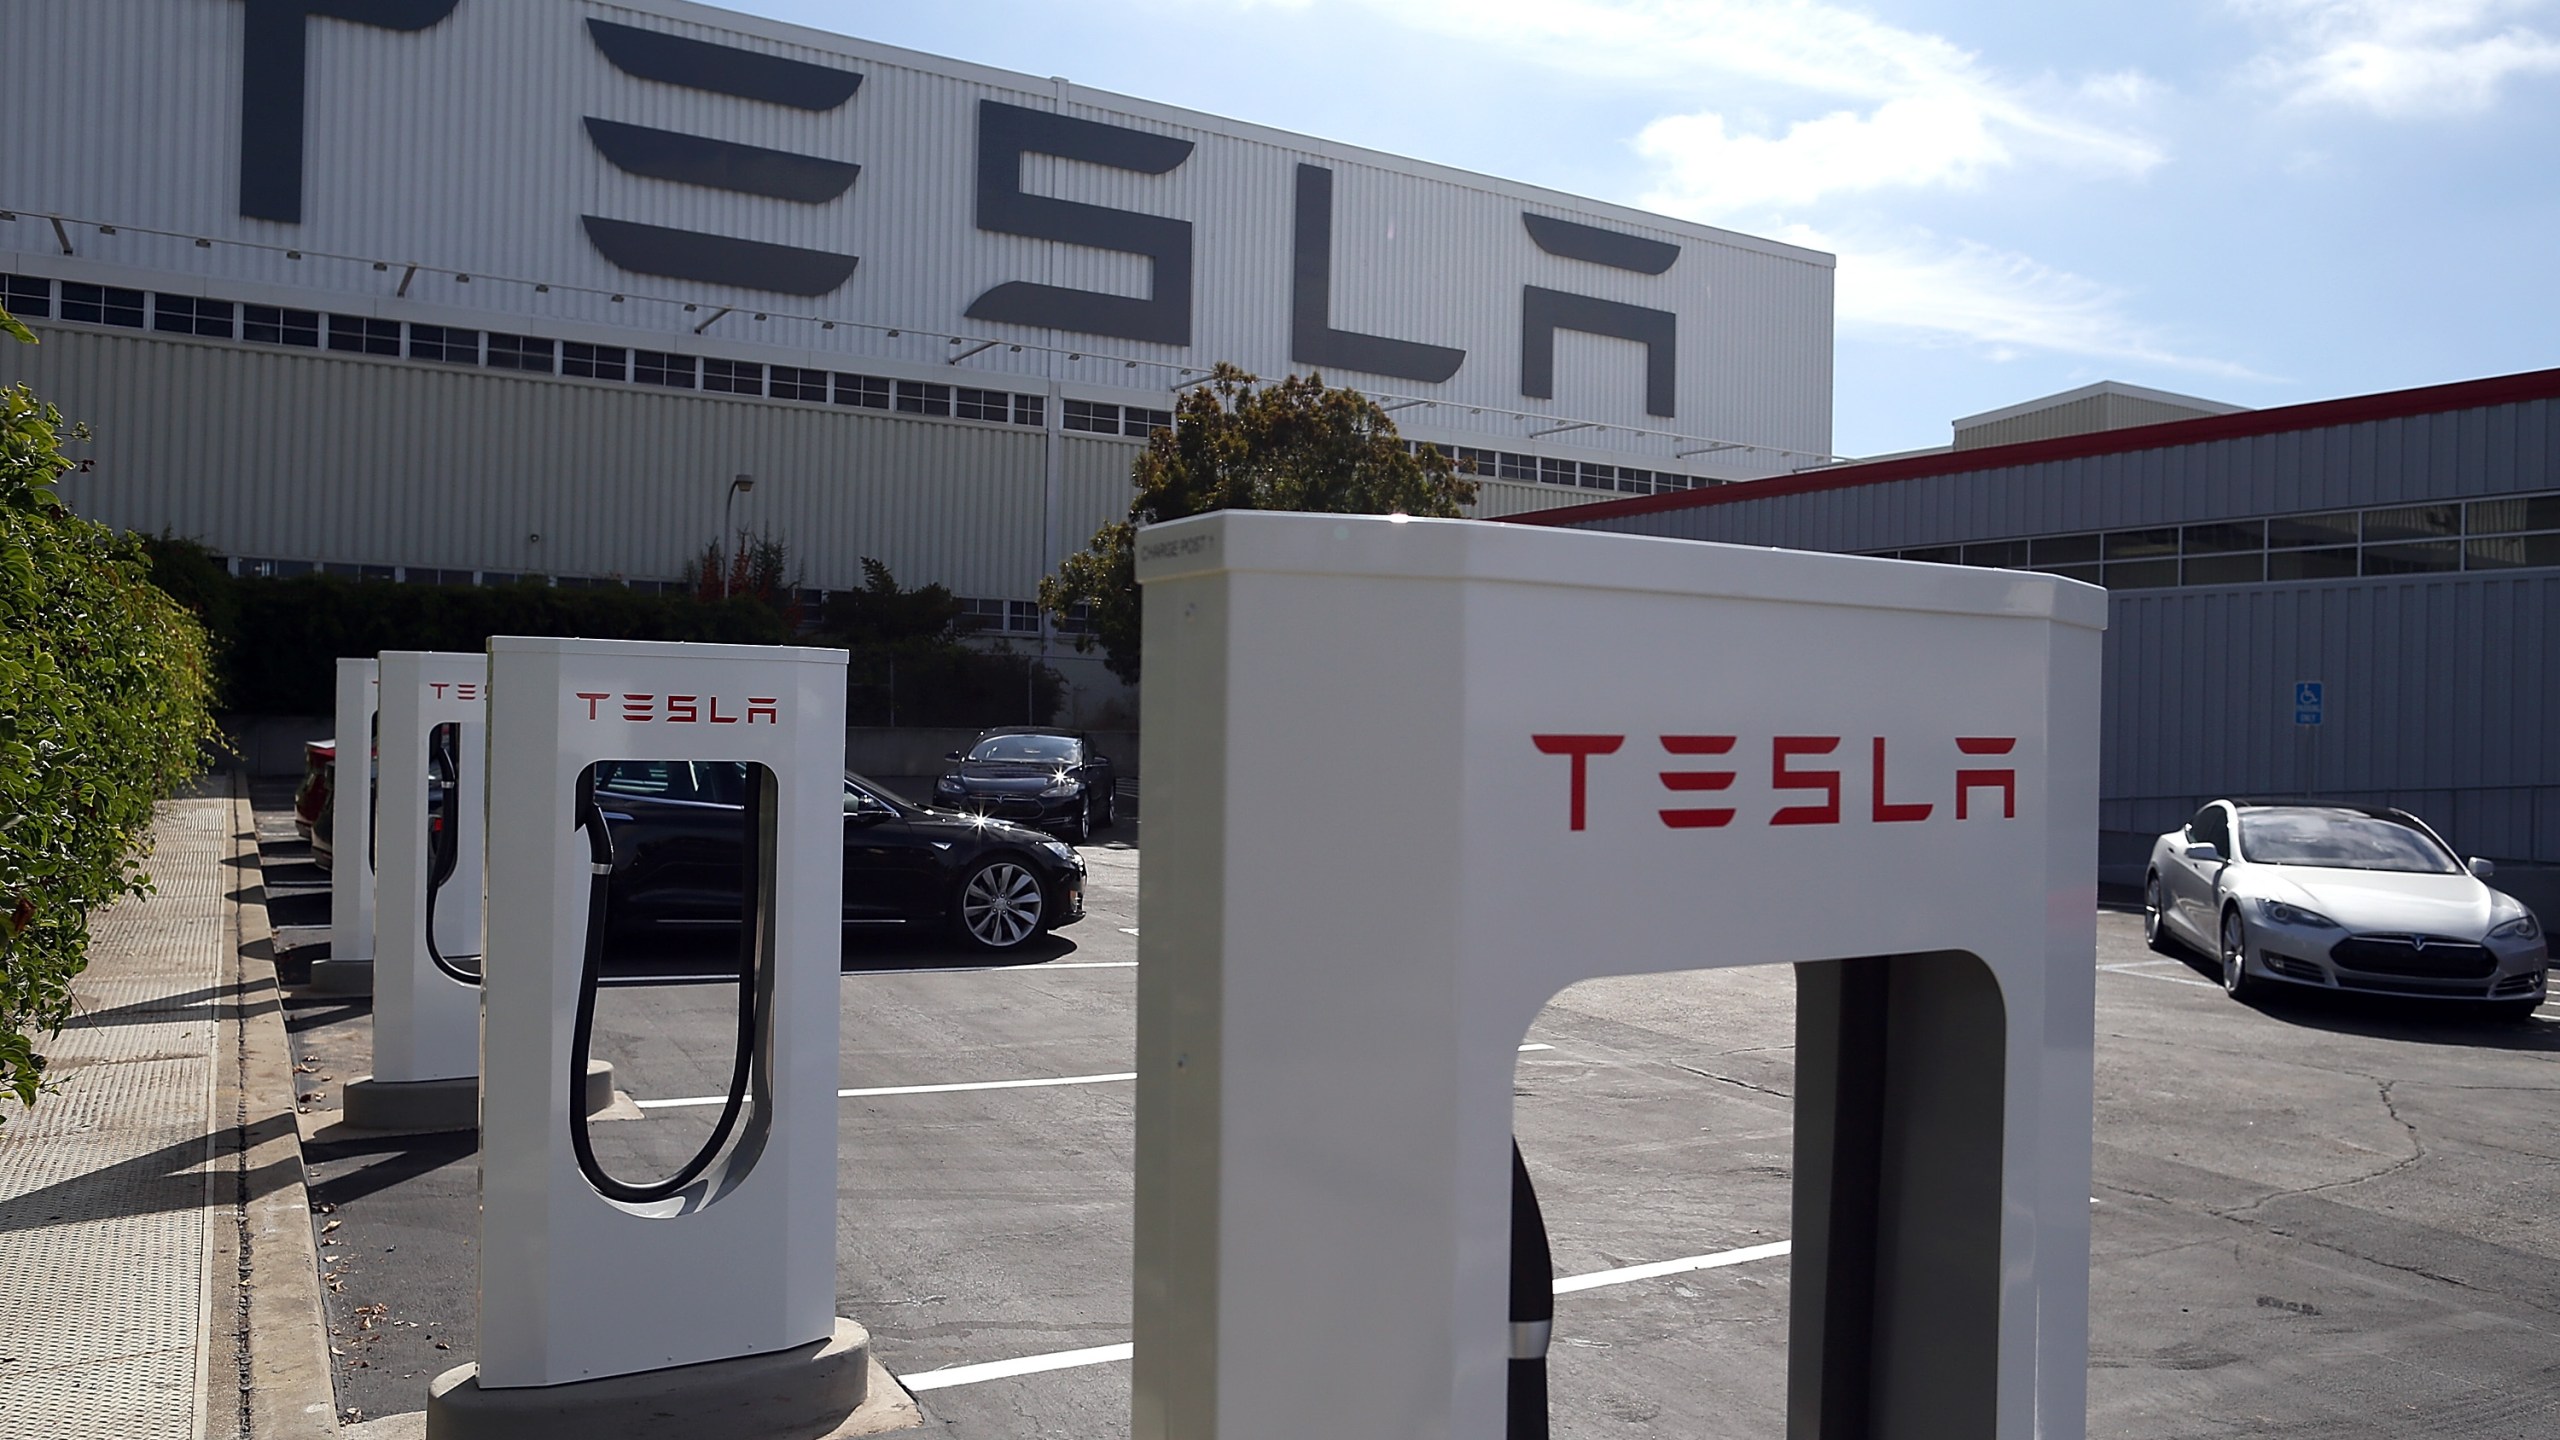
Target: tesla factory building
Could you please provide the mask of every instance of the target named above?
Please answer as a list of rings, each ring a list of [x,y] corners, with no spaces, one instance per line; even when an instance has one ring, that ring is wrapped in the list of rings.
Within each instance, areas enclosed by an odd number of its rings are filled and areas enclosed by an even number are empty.
[[[2256,411],[2105,385],[1960,423],[1954,447],[1701,494],[1631,498],[1523,518],[1637,533],[2047,571],[2102,584],[2110,591],[2102,739],[2102,880],[2138,884],[2150,842],[2212,797],[2312,797],[2411,809],[2471,856],[2560,864],[2560,370]],[[2502,871],[2498,880],[2540,906],[2560,904],[2559,876]]]
[[[10,0],[1,60],[0,287],[42,346],[0,345],[0,381],[24,381],[95,432],[64,497],[98,520],[200,539],[246,574],[338,573],[452,585],[542,575],[561,583],[673,584],[720,533],[734,476],[736,528],[781,540],[812,590],[860,585],[862,556],[967,598],[995,632],[1041,639],[1037,581],[1128,505],[1130,464],[1186,386],[1224,360],[1266,377],[1312,370],[1377,397],[1408,437],[1456,449],[1484,478],[1477,514],[1496,516],[1612,493],[1652,494],[1783,473],[1823,460],[1830,442],[1832,257],[1488,177],[675,1],[380,0],[326,5],[195,0]]]

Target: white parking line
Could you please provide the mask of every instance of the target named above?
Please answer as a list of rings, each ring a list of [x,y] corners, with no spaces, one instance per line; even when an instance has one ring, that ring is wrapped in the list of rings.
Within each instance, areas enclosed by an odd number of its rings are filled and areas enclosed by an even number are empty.
[[[931,1370],[895,1378],[910,1392],[929,1391],[1042,1372],[1117,1362],[1132,1357],[1133,1345],[1126,1343]],[[1781,1241],[1757,1246],[1558,1279],[1553,1287],[1558,1295],[1671,1275],[1738,1265],[1789,1254],[1791,1242]]]
[[[2163,960],[2097,966],[2101,972],[2129,976],[2133,978],[2146,978],[2219,990],[2219,985],[2187,975],[2154,974],[2142,967],[2165,965],[2184,967],[2183,961]]]
[[[1134,1081],[1135,1071],[1077,1076],[840,1089],[836,1094],[838,1099],[966,1092],[1098,1084]],[[650,1109],[725,1105],[726,1095],[635,1100],[637,1108]],[[1536,1043],[1520,1045],[1521,1052],[1553,1050],[1553,1045]]]
[[[836,1093],[839,1099],[1100,1084],[1134,1081],[1135,1071],[1079,1076],[842,1089]],[[722,1095],[635,1101],[638,1108],[647,1109],[723,1105],[729,1097]]]

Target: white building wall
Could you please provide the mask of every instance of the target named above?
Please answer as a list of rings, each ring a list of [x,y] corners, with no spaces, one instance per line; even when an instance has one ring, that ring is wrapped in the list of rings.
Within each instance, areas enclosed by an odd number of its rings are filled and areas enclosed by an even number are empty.
[[[1778,474],[1829,449],[1831,258],[1816,252],[1236,122],[690,5],[457,0],[449,15],[414,34],[332,19],[308,20],[299,224],[241,214],[244,6],[192,0],[12,0],[0,67],[2,251],[191,279],[221,293],[258,283],[301,294],[305,305],[500,317],[540,333],[582,325],[678,340],[724,305],[705,344],[932,364],[983,338],[1003,342],[967,362],[977,372],[1156,393],[1222,359],[1271,375],[1299,367],[1290,336],[1297,167],[1312,163],[1333,173],[1332,325],[1467,352],[1444,383],[1331,369],[1330,379],[1434,401],[1429,422],[1514,442],[1560,417],[1614,427],[1579,441],[1664,463],[1702,438],[1758,448],[1717,452],[1713,475]],[[1141,256],[978,228],[980,101],[1082,118],[1195,147],[1161,176],[1030,153],[1019,166],[1025,192],[1189,223],[1196,264],[1188,345],[967,319],[973,300],[1010,281],[1142,295],[1151,267]],[[861,166],[839,197],[809,204],[627,173],[602,154],[588,121],[620,122]],[[814,296],[634,273],[601,255],[584,222],[592,216],[860,258],[847,281]],[[607,58],[591,20],[860,75],[850,99],[813,111],[637,77]],[[1521,393],[1522,293],[1533,285],[1677,314],[1677,413],[1648,414],[1638,345],[1565,331],[1551,400]],[[1524,211],[1679,247],[1678,259],[1658,276],[1543,252],[1523,225]]]

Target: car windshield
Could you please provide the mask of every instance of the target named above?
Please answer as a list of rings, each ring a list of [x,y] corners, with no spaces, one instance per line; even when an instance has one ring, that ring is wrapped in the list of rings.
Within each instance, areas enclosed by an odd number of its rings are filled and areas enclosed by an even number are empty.
[[[979,741],[966,758],[971,761],[988,762],[1077,763],[1078,741],[1070,737],[1032,734],[1007,734],[988,737]]]
[[[2349,810],[2304,807],[2240,810],[2240,844],[2243,858],[2252,863],[2433,874],[2456,874],[2460,868],[2451,856],[2427,835],[2403,822]]]

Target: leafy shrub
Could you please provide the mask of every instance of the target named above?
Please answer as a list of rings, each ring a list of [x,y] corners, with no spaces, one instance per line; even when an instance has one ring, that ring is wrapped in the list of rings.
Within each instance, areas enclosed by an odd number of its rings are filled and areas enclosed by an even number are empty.
[[[650,594],[616,587],[558,588],[535,582],[483,587],[444,587],[308,575],[283,579],[233,579],[234,619],[224,642],[223,704],[231,710],[269,714],[326,714],[333,710],[336,657],[376,655],[387,650],[479,652],[492,634],[777,645],[792,638],[783,617],[751,596],[706,603],[681,595]]]
[[[36,1036],[57,1032],[70,1013],[69,983],[87,963],[88,916],[96,906],[149,888],[139,860],[147,851],[154,804],[201,773],[207,746],[218,740],[210,719],[212,683],[207,633],[188,610],[148,581],[149,565],[137,542],[73,514],[54,497],[51,484],[69,467],[58,447],[61,416],[22,386],[0,391],[0,1087],[31,1105],[41,1089],[44,1062]]]

